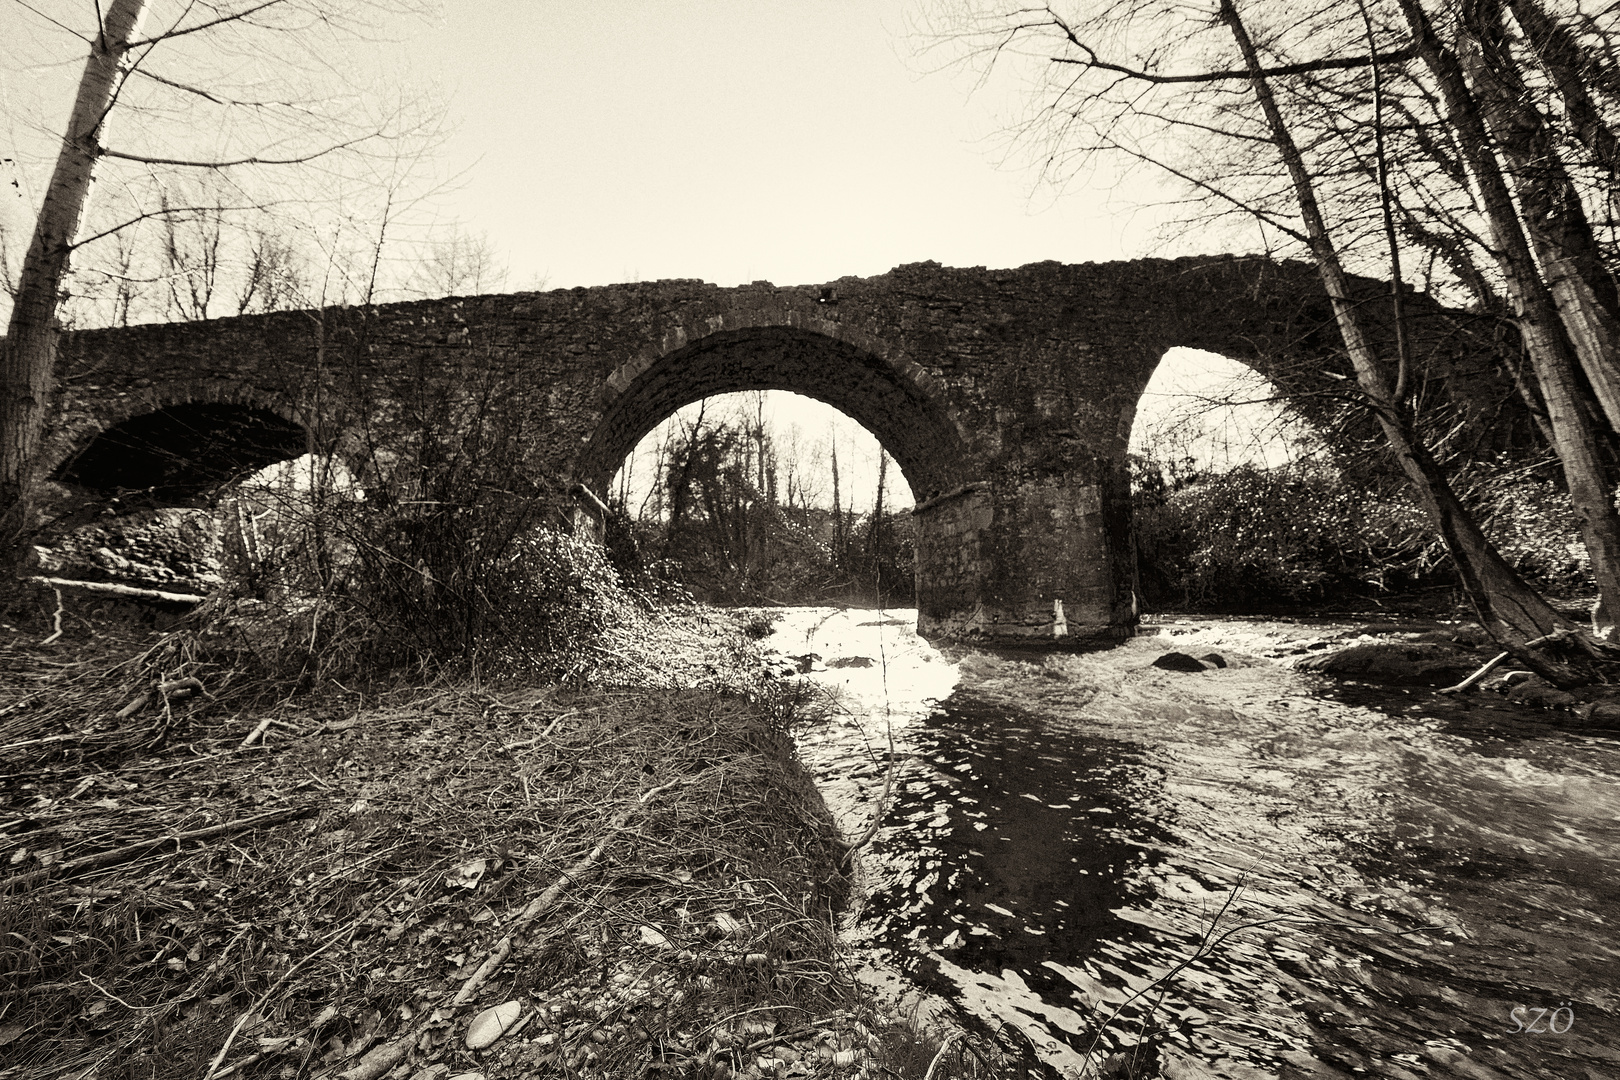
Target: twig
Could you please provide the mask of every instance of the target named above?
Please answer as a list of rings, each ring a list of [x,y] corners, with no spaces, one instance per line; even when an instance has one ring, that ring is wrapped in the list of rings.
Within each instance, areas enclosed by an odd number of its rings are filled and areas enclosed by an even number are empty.
[[[40,737],[0,746],[0,753],[42,745],[75,740],[84,741],[112,737],[108,734],[74,733]]]
[[[165,1006],[139,1006],[130,1004],[101,986],[88,974],[81,974],[82,978],[93,988],[116,1003],[133,1012],[149,1011],[161,1008]]]
[[[218,837],[298,819],[315,813],[318,808],[313,805],[286,807],[224,824],[143,841],[67,861],[57,865],[0,880],[0,892],[31,884],[49,875],[59,879],[74,876],[83,872],[133,861],[162,846]]]
[[[924,1075],[923,1080],[933,1080],[937,1068],[941,1063],[946,1054],[955,1042],[962,1037],[963,1033],[959,1030],[950,1033],[945,1039],[930,1063]]]
[[[187,676],[177,679],[160,682],[156,685],[156,690],[166,697],[183,693],[193,692],[206,694],[204,685],[199,678]]]
[[[532,738],[504,745],[502,749],[505,753],[545,740],[563,719],[576,715],[580,711],[577,709],[571,709],[556,715],[542,733]]]
[[[133,598],[150,599],[182,603],[202,603],[208,598],[198,595],[135,587],[111,583],[84,581],[56,577],[32,576],[28,579],[31,583],[45,585],[57,589],[60,603],[60,587],[76,588]]]
[[[840,1011],[823,1018],[795,1027],[747,1044],[744,1049],[746,1053],[754,1053],[771,1046],[793,1040],[812,1033],[836,1021],[848,1019],[851,1014],[847,1011]],[[722,1026],[742,1016],[761,1011],[777,1010],[794,1006],[761,1006],[733,1014],[702,1029],[698,1034],[704,1034]]]
[[[116,713],[114,718],[125,719],[132,715],[146,705],[151,698],[151,692],[146,692],[139,695]]]
[[[41,642],[41,646],[53,644],[63,634],[62,619],[64,607],[64,600],[60,588],[54,588],[57,604],[53,617],[54,625],[54,632]]]
[[[243,749],[248,747],[262,736],[272,722],[272,717],[266,716],[239,744],[238,749]]]
[[[1482,680],[1493,670],[1513,654],[1504,650],[1495,656],[1458,684],[1440,689],[1436,692],[1442,694],[1452,694],[1465,692],[1471,689]]]

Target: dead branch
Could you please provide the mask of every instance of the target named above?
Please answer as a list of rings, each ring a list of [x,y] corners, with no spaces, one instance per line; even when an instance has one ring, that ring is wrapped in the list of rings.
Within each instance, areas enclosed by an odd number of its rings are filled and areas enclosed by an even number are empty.
[[[244,749],[250,746],[264,734],[271,724],[272,718],[267,716],[242,740],[237,749]]]
[[[63,634],[62,619],[64,608],[64,601],[60,587],[54,590],[57,603],[53,618],[54,622],[53,632],[39,644],[43,645],[53,644]]]
[[[134,598],[161,600],[169,602],[201,603],[208,598],[198,595],[142,588],[106,582],[94,582],[43,576],[31,576],[28,580],[32,583],[55,588],[68,587]]]
[[[103,148],[100,152],[102,156],[132,161],[140,164],[159,165],[216,170],[245,165],[281,165],[304,164],[355,145],[370,136],[363,136],[359,138],[344,141],[300,156],[285,158],[268,158],[253,156],[219,161],[164,158],[139,155]]]
[[[137,712],[148,703],[151,697],[151,692],[144,692],[129,702],[114,715],[118,719],[125,719]]]
[[[1436,692],[1443,694],[1461,693],[1470,690],[1499,665],[1513,655],[1507,651],[1502,651],[1458,684],[1440,689]]]
[[[0,880],[0,892],[8,892],[50,876],[60,880],[86,872],[136,860],[165,845],[206,840],[307,817],[319,809],[313,805],[282,808],[224,824],[143,841],[70,860],[53,867],[48,867]]]

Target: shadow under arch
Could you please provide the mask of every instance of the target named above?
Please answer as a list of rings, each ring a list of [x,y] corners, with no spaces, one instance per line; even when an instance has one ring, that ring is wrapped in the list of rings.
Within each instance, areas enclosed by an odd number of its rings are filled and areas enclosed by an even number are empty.
[[[138,414],[104,428],[60,461],[50,473],[50,480],[106,498],[125,492],[142,492],[150,503],[178,505],[192,502],[232,481],[308,452],[311,437],[303,425],[265,407],[215,401],[173,404]]]
[[[709,396],[752,390],[782,390],[801,394],[835,407],[870,431],[898,464],[918,503],[971,481],[968,449],[945,406],[881,357],[868,350],[820,332],[789,326],[769,326],[715,332],[667,352],[630,379],[608,405],[579,458],[575,477],[593,493],[603,492],[612,475],[645,434],[683,406]]]

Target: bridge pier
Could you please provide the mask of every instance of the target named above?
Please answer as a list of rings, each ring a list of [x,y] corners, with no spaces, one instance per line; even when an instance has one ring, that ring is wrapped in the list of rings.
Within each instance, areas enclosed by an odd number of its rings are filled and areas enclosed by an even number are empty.
[[[1087,474],[972,482],[916,506],[918,630],[924,637],[1048,649],[1083,648],[1116,643],[1134,634],[1137,619],[1133,593],[1134,555],[1131,546],[1129,489],[1124,466],[1100,462]]]

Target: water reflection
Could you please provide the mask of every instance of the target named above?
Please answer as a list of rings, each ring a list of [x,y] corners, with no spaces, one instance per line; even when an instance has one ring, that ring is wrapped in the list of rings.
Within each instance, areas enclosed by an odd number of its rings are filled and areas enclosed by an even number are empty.
[[[1269,658],[1272,630],[1212,623],[1183,632],[1174,648],[1219,647],[1233,666],[1199,675],[1163,672],[1149,665],[1171,642],[1142,639],[1107,653],[1030,661],[964,653],[955,668],[961,684],[930,717],[925,695],[898,678],[883,684],[883,701],[906,718],[896,739],[906,763],[869,864],[879,884],[863,920],[866,932],[924,982],[981,1017],[1020,1025],[1056,1069],[1077,1075],[1086,1062],[1145,1043],[1167,1076],[1620,1077],[1620,976],[1612,927],[1620,917],[1620,755],[1613,740],[1561,732],[1473,704],[1409,694],[1322,695],[1316,685]],[[889,672],[932,673],[943,662],[887,626],[884,655],[910,658]],[[868,648],[860,627],[830,623],[824,654]],[[837,739],[819,746],[822,771],[837,772]],[[1567,1003],[1568,1031],[1548,1030],[1547,1016]],[[856,713],[873,701],[870,687],[851,691]]]

